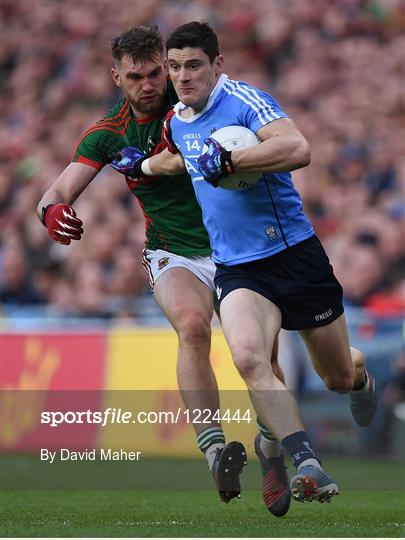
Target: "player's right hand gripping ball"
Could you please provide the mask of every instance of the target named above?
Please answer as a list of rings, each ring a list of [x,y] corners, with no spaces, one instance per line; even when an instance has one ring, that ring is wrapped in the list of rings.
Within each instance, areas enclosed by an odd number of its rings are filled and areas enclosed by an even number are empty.
[[[73,208],[69,205],[65,203],[61,203],[57,204],[52,204],[43,209],[42,222],[47,227],[48,232],[52,239],[59,243],[67,245],[71,243],[71,240],[80,240],[82,233],[83,235],[82,221],[76,217],[76,214]]]
[[[119,151],[111,163],[111,167],[122,174],[131,178],[139,178],[145,176],[143,172],[141,167],[142,163],[146,158],[145,154],[142,151],[135,147],[126,147]]]
[[[217,187],[220,179],[228,176],[235,171],[231,158],[231,152],[222,147],[214,138],[208,138],[204,141],[207,148],[206,152],[198,157],[197,161],[199,169],[206,181],[210,183],[213,187]]]

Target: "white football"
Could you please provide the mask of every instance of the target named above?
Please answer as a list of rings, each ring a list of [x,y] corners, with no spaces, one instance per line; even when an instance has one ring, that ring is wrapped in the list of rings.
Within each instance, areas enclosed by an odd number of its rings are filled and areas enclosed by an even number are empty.
[[[240,148],[251,147],[259,144],[260,140],[253,131],[243,126],[233,125],[219,129],[209,136],[214,139],[223,146],[226,150],[230,151],[235,150]],[[262,174],[258,172],[237,172],[219,180],[218,187],[230,190],[244,190],[256,184]],[[204,145],[202,152],[204,154],[208,147]]]

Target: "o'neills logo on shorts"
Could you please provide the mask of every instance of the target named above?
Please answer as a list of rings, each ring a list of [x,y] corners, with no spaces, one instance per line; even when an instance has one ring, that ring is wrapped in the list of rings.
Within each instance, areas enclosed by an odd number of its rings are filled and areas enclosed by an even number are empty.
[[[315,320],[318,321],[324,320],[328,318],[332,315],[332,309],[330,308],[325,312],[321,314],[317,315],[315,315]]]

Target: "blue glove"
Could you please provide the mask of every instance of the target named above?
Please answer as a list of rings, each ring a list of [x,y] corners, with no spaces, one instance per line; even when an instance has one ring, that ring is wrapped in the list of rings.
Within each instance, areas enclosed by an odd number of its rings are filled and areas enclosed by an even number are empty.
[[[231,152],[222,147],[219,143],[212,138],[208,138],[204,140],[206,147],[208,147],[206,152],[198,157],[197,161],[199,169],[206,181],[210,183],[213,187],[217,187],[220,179],[226,177],[235,172],[235,170],[231,158]]]
[[[142,151],[135,147],[125,147],[119,152],[115,156],[111,163],[111,167],[117,171],[131,178],[136,178],[145,177],[145,175],[142,171],[141,167],[142,163],[146,158],[145,154]]]

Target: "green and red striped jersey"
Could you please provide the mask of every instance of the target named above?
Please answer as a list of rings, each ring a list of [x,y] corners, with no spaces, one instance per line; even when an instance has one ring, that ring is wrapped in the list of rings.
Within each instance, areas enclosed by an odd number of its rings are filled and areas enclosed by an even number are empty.
[[[126,178],[128,186],[137,199],[144,213],[146,232],[146,247],[151,250],[162,249],[184,256],[203,256],[211,253],[208,236],[203,225],[201,210],[197,203],[189,174],[175,176],[148,177],[137,180]],[[178,100],[169,82],[166,104],[159,115],[140,120],[136,119],[127,100],[123,98],[108,113],[105,117],[94,125],[83,134],[73,155],[72,162],[84,163],[100,170],[111,161],[116,153],[126,146],[135,146],[149,156],[159,152],[164,147],[161,138],[162,122],[167,112]]]

